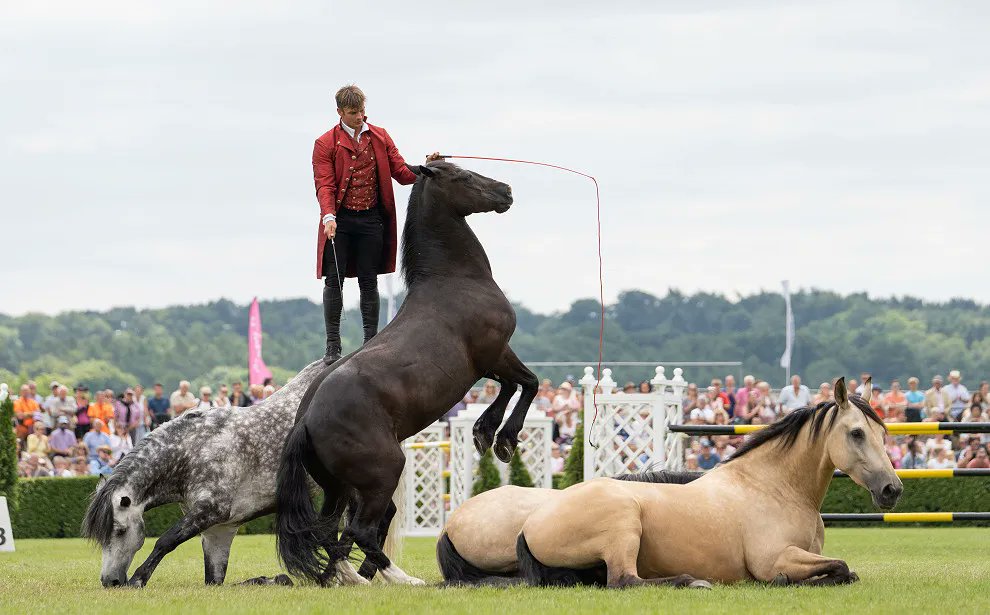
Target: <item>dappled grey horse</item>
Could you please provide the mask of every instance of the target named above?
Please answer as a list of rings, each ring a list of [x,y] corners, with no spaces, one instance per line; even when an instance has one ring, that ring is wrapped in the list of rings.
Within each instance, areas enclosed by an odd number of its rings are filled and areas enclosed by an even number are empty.
[[[305,390],[325,367],[321,360],[310,364],[281,389],[257,406],[189,411],[152,432],[118,464],[111,475],[97,487],[83,521],[82,533],[102,547],[101,581],[105,587],[126,584],[128,568],[145,539],[143,512],[164,504],[179,503],[186,514],[157,540],[153,551],[130,579],[131,585],[144,586],[164,556],[195,535],[202,535],[206,584],[223,584],[232,540],[240,524],[275,511],[275,481],[280,455]]]

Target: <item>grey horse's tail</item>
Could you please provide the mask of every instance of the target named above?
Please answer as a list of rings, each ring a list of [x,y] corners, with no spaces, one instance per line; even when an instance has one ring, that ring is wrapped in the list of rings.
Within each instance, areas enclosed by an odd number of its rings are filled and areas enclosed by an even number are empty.
[[[311,447],[305,424],[299,423],[292,429],[284,447],[276,484],[276,501],[277,507],[275,524],[278,555],[286,570],[292,574],[319,580],[330,560],[321,549],[327,542],[331,529],[317,511],[310,495],[304,461]]]
[[[573,569],[547,566],[535,558],[530,549],[524,534],[520,533],[517,540],[517,556],[520,576],[530,585],[547,587],[554,586],[579,586],[583,585],[606,586],[607,572],[604,564],[586,569]]]
[[[436,551],[438,564],[446,585],[508,585],[521,583],[522,579],[513,573],[500,573],[485,571],[475,566],[463,558],[457,551],[446,532],[443,532],[438,541]]]

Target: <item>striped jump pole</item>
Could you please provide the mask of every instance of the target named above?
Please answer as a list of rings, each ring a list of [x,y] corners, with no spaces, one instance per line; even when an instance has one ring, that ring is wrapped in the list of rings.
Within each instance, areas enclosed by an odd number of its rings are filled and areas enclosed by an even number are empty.
[[[959,521],[990,521],[990,512],[904,512],[902,513],[822,513],[821,518],[827,522],[878,522],[891,523],[928,522],[949,523]]]
[[[915,422],[911,423],[885,423],[888,433],[895,435],[919,435],[965,433],[990,433],[990,422],[982,423],[926,422]],[[768,425],[667,425],[668,430],[672,432],[683,433],[691,435],[745,435],[765,428]]]
[[[950,468],[948,469],[900,469],[894,470],[899,478],[942,478],[973,477],[990,476],[990,468]],[[848,478],[847,474],[837,470],[834,475],[837,478]]]

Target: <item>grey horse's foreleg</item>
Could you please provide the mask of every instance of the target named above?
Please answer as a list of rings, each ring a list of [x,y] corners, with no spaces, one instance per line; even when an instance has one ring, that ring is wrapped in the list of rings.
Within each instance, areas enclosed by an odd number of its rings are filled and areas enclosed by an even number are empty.
[[[500,374],[522,387],[521,394],[508,419],[497,435],[494,447],[494,453],[502,462],[509,463],[518,443],[518,435],[523,427],[525,418],[531,404],[538,392],[539,381],[536,375],[524,365],[507,345],[499,362]]]
[[[202,543],[204,555],[205,581],[206,585],[222,585],[224,581],[228,564],[230,550],[233,539],[239,526],[213,526],[202,533]]]
[[[216,525],[226,520],[226,516],[217,511],[211,511],[199,510],[188,513],[162,535],[156,542],[152,552],[131,577],[129,584],[138,587],[144,587],[147,583],[157,566],[165,556],[186,541]]]

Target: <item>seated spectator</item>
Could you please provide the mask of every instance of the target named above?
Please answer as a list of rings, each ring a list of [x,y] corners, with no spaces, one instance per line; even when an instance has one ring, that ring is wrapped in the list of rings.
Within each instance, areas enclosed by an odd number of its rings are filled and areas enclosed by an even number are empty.
[[[122,457],[133,449],[133,442],[130,434],[123,424],[117,424],[115,427],[115,434],[109,436],[109,440],[111,449],[111,457],[116,464]]]
[[[769,383],[762,381],[757,384],[758,399],[757,397],[758,411],[758,415],[762,424],[769,424],[776,421],[779,413],[777,401],[772,394]]]
[[[985,411],[990,411],[990,382],[985,380],[980,382],[978,390],[980,397],[980,401],[981,405]]]
[[[76,475],[69,469],[69,463],[67,459],[60,455],[56,455],[53,460],[53,464],[54,468],[53,472],[53,476],[59,478],[70,478]]]
[[[715,450],[715,454],[724,462],[728,461],[736,451],[736,447],[731,445],[729,436],[722,435],[720,436],[715,436],[713,439]]]
[[[698,387],[695,383],[689,383],[685,391],[685,395],[682,401],[683,420],[688,423],[692,411],[700,406]]]
[[[88,462],[86,456],[77,456],[72,459],[71,466],[71,471],[74,476],[88,476],[90,472]]]
[[[969,408],[962,413],[960,420],[962,422],[983,422],[988,420],[988,417],[981,404],[978,402],[972,402]],[[979,395],[979,393],[975,393],[974,396]]]
[[[826,382],[820,384],[819,389],[812,399],[812,405],[816,406],[822,403],[833,401],[834,397],[833,397],[831,385]]]
[[[905,392],[905,421],[910,422],[920,422],[923,417],[923,413],[925,405],[925,392],[918,390],[919,380],[916,376],[908,378],[908,391]]]
[[[685,471],[699,471],[700,469],[698,463],[696,454],[688,454],[685,458]]]
[[[263,399],[266,399],[272,395],[277,391],[276,386],[272,384],[264,385],[263,392]]]
[[[952,445],[951,441],[945,438],[944,434],[936,434],[925,442],[925,448],[927,456],[931,460],[934,456],[934,452],[940,449],[944,450],[948,453],[952,453]]]
[[[810,405],[811,401],[811,396],[810,391],[807,386],[801,383],[801,379],[799,375],[793,375],[791,378],[791,385],[781,389],[778,401],[780,408],[780,415],[786,415],[793,411]]]
[[[23,460],[18,465],[18,475],[23,478],[30,478],[49,477],[52,475],[50,467],[47,457],[43,457],[36,454],[26,454]]]
[[[719,399],[723,408],[728,412],[728,410],[732,404],[727,393],[723,391],[722,386],[723,384],[721,379],[717,378],[713,378],[710,382],[709,391],[709,398],[711,399],[713,395]]]
[[[760,405],[759,403],[760,399],[758,392],[754,388],[752,393],[748,393],[742,397],[746,400],[741,402],[737,399],[735,416],[734,421],[738,424],[750,424],[754,422],[754,418],[759,417]]]
[[[652,386],[649,380],[645,380],[639,383],[638,392],[644,394],[648,394],[652,392]]]
[[[980,447],[977,451],[973,459],[971,459],[965,467],[970,469],[985,468],[990,468],[990,459],[988,455],[986,447]]]
[[[970,436],[967,441],[967,446],[960,451],[956,457],[957,461],[957,466],[964,469],[970,461],[975,458],[977,452],[983,448],[979,436]]]
[[[636,384],[630,381],[625,383],[622,388],[621,393],[626,394],[632,394],[637,392]]]
[[[487,379],[482,388],[482,391],[478,398],[478,403],[483,403],[490,404],[496,399],[499,389],[495,381]]]
[[[928,463],[928,469],[944,469],[955,468],[956,464],[953,458],[944,448],[940,447],[935,449],[935,454],[934,458],[929,458]]]
[[[943,387],[943,380],[941,375],[935,375],[932,380],[932,387],[925,394],[924,408],[925,420],[932,421],[936,420],[940,421],[945,421],[952,404],[952,400],[947,389]],[[938,419],[934,418],[937,414],[943,418]]]
[[[551,446],[551,470],[552,474],[558,474],[564,471],[565,460],[561,452],[561,446],[557,443],[553,443]]]
[[[712,425],[715,421],[715,414],[706,396],[700,396],[697,401],[696,407],[691,410],[687,422],[688,424],[703,425]]]
[[[895,437],[888,435],[885,438],[885,448],[893,466],[896,469],[901,467],[903,452]]]
[[[70,419],[65,416],[59,416],[56,422],[57,426],[55,430],[49,437],[49,444],[51,454],[67,457],[71,456],[73,447],[77,444],[77,439],[74,432],[69,427]]]
[[[90,431],[84,436],[83,441],[87,449],[87,459],[91,461],[97,459],[97,448],[104,446],[110,447],[110,441],[109,437],[104,431],[105,427],[102,420],[98,418],[93,418]]]
[[[573,442],[576,436],[577,420],[577,411],[568,411],[558,412],[554,419],[558,425],[559,434],[558,443],[569,444]]]
[[[905,452],[901,458],[901,469],[923,469],[927,468],[927,458],[924,447],[921,441],[912,436],[908,441]]]
[[[47,457],[50,451],[49,437],[46,434],[46,427],[43,421],[37,420],[33,422],[33,433],[27,436],[26,443],[26,453],[48,458]]]
[[[749,399],[751,395],[756,393],[756,380],[754,376],[750,375],[746,375],[743,379],[743,386],[738,389],[735,393],[735,399],[734,408],[743,409],[748,408]],[[736,410],[733,415],[734,417],[738,418],[740,411]]]
[[[697,458],[697,465],[701,470],[706,471],[713,469],[717,464],[721,462],[721,459],[713,449],[712,442],[706,438],[701,440],[701,451]]]
[[[112,459],[112,448],[108,445],[101,445],[97,447],[97,454],[96,458],[89,461],[89,474],[94,475],[109,475],[116,464],[116,460]]]
[[[883,396],[881,404],[884,410],[887,422],[904,422],[906,419],[907,398],[905,394],[901,389],[899,380],[892,380],[890,391]]]

